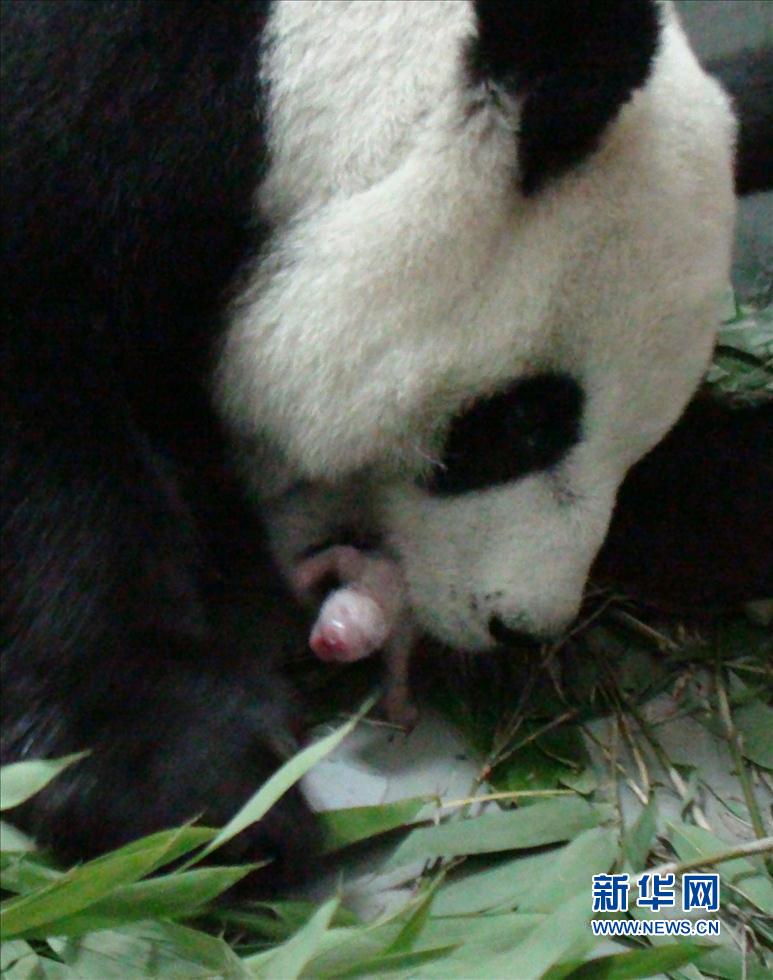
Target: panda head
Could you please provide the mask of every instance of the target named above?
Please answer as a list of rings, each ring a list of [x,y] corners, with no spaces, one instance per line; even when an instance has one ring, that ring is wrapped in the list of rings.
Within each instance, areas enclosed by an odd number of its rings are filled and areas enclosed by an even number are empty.
[[[732,167],[733,120],[726,98],[696,63],[670,5],[649,0],[422,3],[277,3],[269,20],[263,60],[271,166],[259,190],[258,209],[273,233],[234,308],[218,372],[219,402],[249,461],[252,483],[272,493],[298,479],[329,482],[367,474],[387,538],[403,564],[416,617],[427,631],[454,647],[483,650],[515,631],[547,636],[567,625],[578,609],[588,570],[605,534],[618,488],[628,468],[666,433],[693,392],[710,358],[719,295],[727,279],[733,218]]]

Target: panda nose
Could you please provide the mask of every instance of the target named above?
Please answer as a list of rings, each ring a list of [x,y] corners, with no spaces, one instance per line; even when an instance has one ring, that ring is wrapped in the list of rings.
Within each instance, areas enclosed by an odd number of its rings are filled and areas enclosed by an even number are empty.
[[[510,648],[525,648],[529,650],[537,650],[544,640],[523,630],[510,627],[497,615],[492,615],[488,623],[489,633],[499,646]]]

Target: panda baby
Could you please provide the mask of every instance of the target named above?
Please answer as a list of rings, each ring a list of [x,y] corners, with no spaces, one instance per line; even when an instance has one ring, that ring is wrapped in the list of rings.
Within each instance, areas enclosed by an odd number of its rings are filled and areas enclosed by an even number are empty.
[[[299,563],[293,578],[294,591],[301,598],[311,599],[315,591],[333,581],[330,589],[321,606],[309,640],[310,648],[321,661],[352,662],[367,657],[384,646],[393,634],[398,618],[404,607],[402,582],[396,562],[379,553],[374,554],[346,545],[329,547]]]
[[[266,504],[273,555],[296,597],[317,615],[309,637],[309,647],[320,660],[343,663],[358,660],[382,651],[385,669],[383,705],[388,720],[409,730],[419,718],[409,692],[409,658],[417,636],[400,565],[373,530],[373,515],[367,505],[371,491],[363,481],[353,481],[343,489],[302,483]]]
[[[292,583],[298,598],[311,600],[320,585],[332,578],[336,583],[323,601],[310,635],[309,645],[319,659],[325,661],[352,662],[382,650],[386,668],[384,706],[388,720],[406,729],[412,728],[418,719],[417,709],[410,699],[409,682],[409,660],[416,637],[406,598],[404,581],[397,562],[382,552],[358,549],[350,545],[333,545],[300,562],[293,576]]]

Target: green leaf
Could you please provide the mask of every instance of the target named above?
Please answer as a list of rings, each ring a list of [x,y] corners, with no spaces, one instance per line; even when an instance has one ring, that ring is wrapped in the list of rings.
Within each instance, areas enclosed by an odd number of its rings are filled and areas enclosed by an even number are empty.
[[[274,951],[272,956],[266,961],[262,956],[258,961],[252,960],[252,975],[257,977],[278,978],[285,980],[297,980],[306,965],[317,952],[339,903],[339,899],[334,897],[321,906],[302,928],[289,940]],[[244,963],[250,968],[249,957]]]
[[[414,972],[418,967],[445,958],[457,948],[452,946],[441,947],[410,952],[386,954],[363,961],[335,974],[336,980],[352,980],[359,977],[371,978],[409,971],[411,976],[419,976],[423,974]]]
[[[225,908],[218,908],[216,916],[218,922],[247,933],[256,940],[269,941],[278,944],[287,940],[308,921],[318,908],[318,904],[310,901],[282,899],[284,900],[252,902],[248,905],[229,906]],[[346,908],[339,907],[332,921],[332,925],[338,927],[360,926],[360,920]]]
[[[424,797],[416,797],[384,804],[323,811],[318,814],[318,820],[325,832],[325,852],[330,853],[411,823],[429,800]]]
[[[465,977],[475,975],[480,963],[500,954],[506,955],[544,920],[544,916],[510,914],[484,915],[469,917],[429,918],[422,933],[419,947],[406,956],[429,950],[434,955],[416,975],[423,977]],[[326,957],[314,962],[324,965],[319,974],[335,978],[372,961],[366,958],[350,962],[342,969],[330,969],[331,959]],[[382,951],[371,959],[376,960],[388,955]]]
[[[538,978],[579,945],[586,945],[592,941],[592,934],[589,926],[591,901],[590,891],[584,891],[563,903],[561,907],[549,916],[544,916],[525,933],[517,928],[510,937],[505,929],[499,929],[499,936],[489,947],[475,943],[460,947],[458,951],[426,972],[427,976],[468,980],[490,980],[494,978]],[[504,916],[482,916],[494,923],[509,918]]]
[[[413,952],[445,950],[453,957],[454,967],[461,976],[484,958],[498,952],[504,953],[511,949],[544,920],[544,916],[511,913],[488,915],[438,917],[433,914],[426,920]],[[362,965],[384,956],[399,934],[399,928],[392,919],[357,929],[339,929],[329,931],[323,949],[310,965],[315,977],[337,977],[352,970],[359,971]],[[422,975],[444,977],[450,963],[446,957],[420,971]]]
[[[439,878],[427,888],[426,893],[416,907],[397,935],[384,952],[385,955],[408,953],[413,949],[426,924],[437,889],[443,878]]]
[[[10,892],[24,894],[45,886],[61,878],[64,873],[48,866],[45,862],[40,861],[36,852],[19,853],[15,852],[5,853],[0,856],[0,887]]]
[[[585,889],[590,896],[593,875],[606,873],[614,863],[618,847],[617,834],[613,831],[601,828],[595,828],[581,834],[557,853],[546,874],[535,880],[531,889],[523,898],[518,907],[520,912],[542,912],[549,913],[560,907],[567,899]]]
[[[330,928],[321,942],[319,951],[307,970],[315,977],[337,977],[351,970],[359,971],[363,964],[385,956],[393,947],[401,933],[406,939],[405,927],[414,917],[415,911],[425,904],[426,893],[411,897],[408,901],[385,918],[373,923],[361,924],[356,927]],[[429,918],[426,922],[426,930],[431,934],[428,939],[424,930],[415,930],[416,921],[409,929],[415,939],[421,931],[421,947],[425,949],[453,945],[457,939],[447,939],[447,929],[435,929],[436,920]],[[342,919],[340,908],[332,921]]]
[[[773,771],[773,709],[762,702],[757,701],[734,712],[733,719],[736,728],[742,737],[741,746],[742,754],[752,762]]]
[[[573,772],[561,775],[560,780],[561,784],[573,789],[578,793],[584,796],[590,795],[598,786],[598,777],[594,770],[589,767],[577,773]]]
[[[0,820],[0,851],[5,852],[28,852],[36,850],[36,845],[33,839],[8,822]]]
[[[514,949],[510,956],[499,961],[501,971],[509,962],[510,977],[540,977],[580,942],[589,940],[590,932],[590,892],[584,891],[563,904]],[[494,971],[489,976],[500,975],[495,964]]]
[[[149,977],[202,979],[211,977],[246,978],[250,976],[242,962],[223,940],[178,924],[158,922],[144,922],[125,926],[120,929],[100,931],[76,938],[52,940],[51,945],[79,980],[144,980]]]
[[[522,741],[534,736],[534,741],[529,741],[511,754],[492,771],[489,781],[496,790],[513,792],[556,788],[563,784],[569,785],[586,766],[589,761],[579,731],[575,725],[564,724],[555,729],[536,735],[544,726],[544,722],[534,720],[524,724],[519,731],[518,739]]]
[[[615,836],[610,830],[593,829],[578,835],[570,845],[545,852],[511,859],[476,872],[463,871],[462,876],[443,887],[437,896],[434,906],[434,915],[466,915],[487,910],[509,908],[550,910],[550,892],[564,890],[566,894],[574,894],[586,885],[590,889],[591,874],[606,872],[613,862],[617,846]]]
[[[0,971],[4,972],[12,966],[20,958],[34,954],[34,951],[30,945],[23,940],[12,940],[0,943]]]
[[[757,955],[752,954],[745,957],[738,948],[725,938],[722,946],[713,949],[704,947],[704,954],[700,962],[702,972],[713,977],[719,977],[725,980],[769,980],[773,970],[773,959],[767,951],[760,949]],[[761,963],[759,959],[760,955],[766,959],[767,963]]]
[[[153,871],[180,858],[213,839],[217,832],[214,828],[186,825],[180,827],[153,833],[124,845],[120,849],[121,853],[128,854],[158,845],[166,847]],[[108,859],[120,852],[116,850],[94,860],[92,864]]]
[[[88,752],[82,752],[51,760],[38,760],[13,763],[2,767],[0,771],[0,811],[6,811],[19,805],[41,790],[66,768],[83,758]]]
[[[773,886],[761,862],[745,858],[735,858],[721,863],[715,866],[723,881],[731,884],[736,894],[740,894],[768,916],[773,916]],[[729,849],[729,844],[702,828],[682,823],[675,822],[669,825],[671,845],[681,860],[690,861],[716,854]]]
[[[549,872],[561,849],[554,848],[543,852],[499,861],[493,866],[487,866],[482,870],[471,872],[468,865],[464,865],[455,880],[445,885],[437,896],[434,907],[435,915],[458,916],[470,916],[478,912],[515,908],[530,894],[534,883]]]
[[[11,966],[2,972],[3,980],[81,980],[78,976],[65,965],[51,958],[37,954],[31,947],[29,953],[19,959]]]
[[[391,920],[356,927],[338,928],[329,928],[322,941],[319,949],[306,972],[313,975],[315,979],[319,977],[336,977],[354,967],[383,955],[384,950],[399,932],[399,925]]]
[[[56,921],[66,918],[96,902],[118,887],[141,878],[161,862],[168,849],[168,842],[164,842],[142,849],[126,848],[76,868],[56,880],[26,895],[8,900],[0,908],[0,928],[4,937],[11,938],[33,931],[37,932],[47,924],[52,930]]]
[[[90,905],[84,910],[72,916],[60,919],[42,930],[28,930],[24,933],[28,938],[43,937],[54,929],[57,936],[75,936],[104,929],[115,928],[131,922],[158,918],[175,919],[192,914],[234,885],[254,869],[256,865],[245,865],[238,867],[208,868],[171,874],[117,887],[109,896]]]
[[[376,697],[372,695],[350,720],[333,732],[305,748],[290,759],[275,773],[262,786],[217,835],[198,857],[204,857],[252,824],[262,819],[271,807],[318,762],[336,748],[353,729],[360,720],[375,703]]]
[[[673,980],[704,980],[704,975],[694,964],[690,963],[673,969],[669,971],[668,976]]]
[[[421,934],[420,948],[444,945],[457,947],[456,959],[468,956],[473,963],[482,956],[508,952],[546,919],[546,915],[515,912],[500,912],[470,916],[437,916],[433,905],[433,913],[427,921]]]
[[[647,860],[657,831],[658,811],[654,795],[642,810],[634,824],[624,835],[623,848],[625,857],[628,865],[633,872],[643,871],[647,865]]]
[[[398,847],[386,864],[387,868],[400,867],[413,861],[439,857],[453,857],[535,847],[570,839],[582,831],[599,824],[600,812],[579,797],[561,797],[538,803],[516,810],[486,813],[478,817],[450,822],[434,827],[417,829]]]
[[[601,957],[586,962],[568,974],[568,980],[633,980],[652,977],[672,970],[693,962],[706,954],[708,947],[684,942],[671,944]]]
[[[570,776],[576,772],[560,761],[548,756],[535,744],[529,744],[515,752],[493,770],[489,781],[494,790],[504,792],[530,791],[554,789],[560,786],[565,776]]]
[[[713,363],[707,375],[708,382],[717,386],[726,394],[739,397],[745,400],[769,399],[773,393],[773,306],[762,309],[740,306],[734,319],[720,329]]]

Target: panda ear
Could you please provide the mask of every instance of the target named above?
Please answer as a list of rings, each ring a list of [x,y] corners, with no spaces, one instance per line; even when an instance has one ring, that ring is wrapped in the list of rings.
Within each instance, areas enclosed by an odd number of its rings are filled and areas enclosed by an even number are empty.
[[[506,89],[520,101],[521,116],[518,140],[519,171],[523,192],[528,195],[537,192],[545,182],[580,162],[596,148],[602,134],[632,93],[646,81],[657,49],[660,29],[659,4],[654,0],[473,0],[478,32],[468,52],[468,64],[473,81]]]

